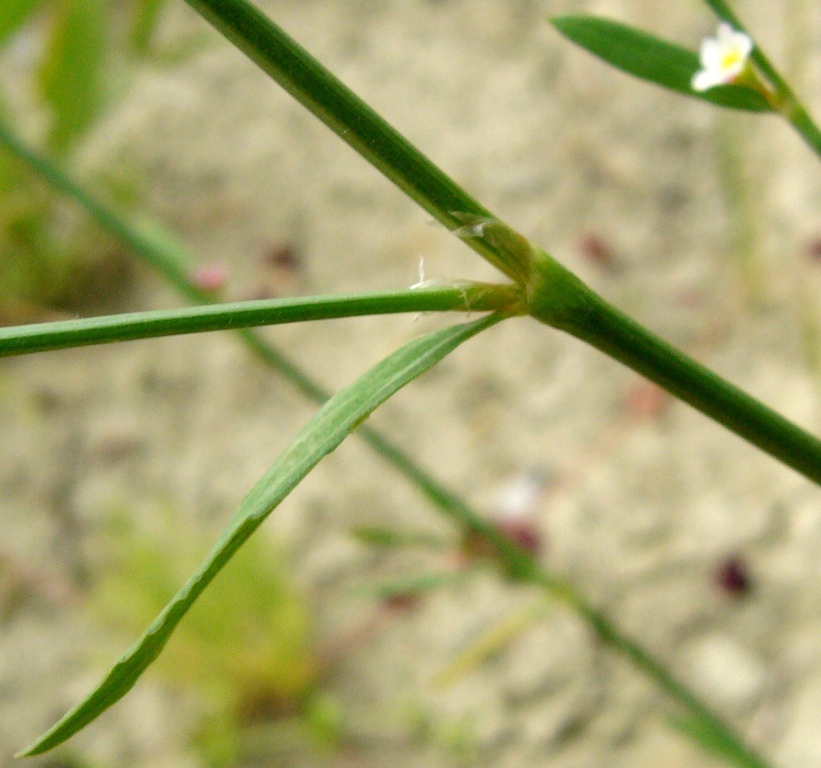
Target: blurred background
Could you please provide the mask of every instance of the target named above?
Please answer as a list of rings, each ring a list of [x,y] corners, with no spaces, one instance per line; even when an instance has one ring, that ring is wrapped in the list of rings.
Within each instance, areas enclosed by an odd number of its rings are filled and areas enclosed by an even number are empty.
[[[51,768],[129,766],[315,766],[670,767],[719,764],[666,725],[667,701],[628,664],[600,646],[581,619],[530,589],[503,584],[468,540],[438,517],[411,485],[354,437],[323,462],[276,512],[184,623],[157,664],[124,700],[62,749],[29,764]],[[694,49],[717,25],[704,3],[653,0],[267,0],[263,9],[478,199],[643,323],[812,432],[821,428],[821,165],[779,120],[725,112],[630,79],[567,43],[546,22],[550,15],[584,12],[608,15]],[[613,362],[554,330],[514,319],[473,340],[394,398],[370,420],[449,486],[516,535],[668,665],[779,766],[801,768],[821,763],[821,523],[817,488]],[[125,215],[145,217],[173,231],[195,256],[190,280],[220,300],[405,287],[417,281],[420,257],[429,279],[497,279],[492,270],[415,206],[178,0],[0,0],[0,117]],[[315,410],[290,384],[261,365],[234,337],[222,333],[51,353],[0,361],[0,765],[82,697],[142,630],[206,551],[243,496]],[[0,146],[0,322],[8,324],[183,304],[157,275]],[[338,390],[403,342],[453,318],[397,316],[278,327],[264,334],[328,389]],[[740,0],[733,6],[815,114],[819,116],[819,13],[810,0]]]

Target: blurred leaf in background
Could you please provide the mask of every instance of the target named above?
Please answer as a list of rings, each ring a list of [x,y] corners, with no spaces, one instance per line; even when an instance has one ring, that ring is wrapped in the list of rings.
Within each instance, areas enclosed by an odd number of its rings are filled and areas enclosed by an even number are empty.
[[[118,4],[105,0],[3,0],[0,27],[0,119],[21,135],[40,134],[39,147],[62,165],[76,171],[77,158],[93,141],[93,131],[125,95],[131,74],[143,60],[174,62],[182,58],[156,49],[155,36],[165,0],[124,0]],[[126,283],[127,272],[120,248],[71,204],[67,203],[0,147],[0,324],[34,321],[57,311],[77,312],[88,306],[110,306]],[[93,162],[91,184],[120,207],[134,207],[140,183],[133,168],[112,172],[103,159]],[[183,45],[180,49],[192,54],[196,47]]]
[[[43,0],[4,0],[3,12],[0,16],[0,46],[4,45],[8,38],[12,35],[25,23],[36,7]]]
[[[110,4],[104,0],[54,0],[46,4],[48,32],[39,73],[39,90],[50,114],[48,147],[55,154],[64,156],[85,133],[99,114],[105,102],[107,86],[104,75],[107,56],[107,38],[110,33]]]
[[[135,0],[129,36],[129,48],[132,54],[138,57],[146,57],[154,52],[153,39],[160,13],[166,0]]]

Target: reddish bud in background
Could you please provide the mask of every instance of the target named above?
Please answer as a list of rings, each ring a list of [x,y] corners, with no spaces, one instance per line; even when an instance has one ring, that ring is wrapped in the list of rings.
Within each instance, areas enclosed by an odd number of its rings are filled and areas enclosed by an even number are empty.
[[[739,555],[731,555],[724,559],[717,567],[715,574],[716,583],[723,592],[734,597],[743,597],[749,594],[752,589],[752,580],[746,563]]]
[[[618,270],[618,266],[617,259],[613,250],[606,240],[597,234],[592,232],[588,232],[582,236],[579,242],[579,248],[582,254],[589,262],[602,269],[610,272],[614,272]]]
[[[417,592],[394,593],[384,599],[384,607],[392,613],[404,613],[417,607],[421,602],[421,595]]]
[[[821,262],[821,237],[816,237],[807,242],[806,248],[806,254],[812,261]]]
[[[531,521],[512,519],[504,519],[493,522],[493,527],[495,531],[523,549],[533,557],[537,557],[542,553],[544,546],[543,538],[537,528]],[[496,553],[494,544],[482,535],[474,531],[469,531],[463,538],[459,554],[460,565],[466,565],[477,559],[493,557]]]
[[[289,243],[276,243],[268,246],[264,251],[262,256],[264,261],[271,267],[291,272],[296,272],[301,271],[302,265],[302,257],[297,247]]]
[[[212,264],[197,268],[192,273],[190,277],[192,283],[201,290],[209,293],[216,292],[224,288],[227,282],[229,275],[228,269],[223,264]]]
[[[530,521],[519,519],[505,519],[496,523],[494,527],[501,534],[528,552],[530,555],[535,557],[541,554],[543,547],[543,541],[540,533],[534,524]]]
[[[496,512],[489,522],[495,532],[520,547],[533,557],[539,557],[544,551],[544,540],[536,521],[548,481],[548,475],[541,469],[529,469],[515,474],[500,488],[499,497],[495,506]],[[496,548],[490,540],[478,532],[469,531],[464,534],[458,554],[459,565],[463,567],[478,559],[496,556]]]
[[[641,419],[657,419],[665,414],[670,404],[670,395],[657,385],[647,380],[642,379],[631,386],[627,391],[623,401],[624,410],[631,416]]]
[[[302,275],[304,266],[302,254],[298,247],[288,242],[269,242],[261,248],[259,259],[260,267],[256,286],[249,294],[254,298],[271,298],[289,294],[295,289],[296,283]]]

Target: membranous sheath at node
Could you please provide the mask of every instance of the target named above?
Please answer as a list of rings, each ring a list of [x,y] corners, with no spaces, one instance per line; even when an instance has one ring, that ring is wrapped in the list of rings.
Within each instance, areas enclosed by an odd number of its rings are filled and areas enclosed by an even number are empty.
[[[451,215],[463,225],[451,231],[463,240],[477,238],[485,241],[493,251],[492,255],[488,254],[487,258],[499,269],[519,284],[524,285],[528,282],[531,273],[536,250],[526,238],[500,220],[492,217],[455,211],[450,211]]]
[[[532,244],[522,235],[496,218],[459,212],[451,212],[452,216],[463,225],[452,231],[461,239],[480,238],[490,245],[499,262],[495,265],[525,288],[527,311],[535,318],[549,325],[566,330],[576,328],[595,295],[583,282],[543,250]]]

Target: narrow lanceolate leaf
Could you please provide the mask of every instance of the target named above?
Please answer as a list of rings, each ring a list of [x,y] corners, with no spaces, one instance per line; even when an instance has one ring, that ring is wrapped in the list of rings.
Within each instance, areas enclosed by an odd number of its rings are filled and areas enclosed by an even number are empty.
[[[692,714],[669,717],[670,725],[702,748],[728,764],[737,766],[741,768],[768,768],[757,755],[749,751],[724,728],[723,724],[711,718],[700,717]]]
[[[421,547],[435,549],[444,549],[449,548],[448,542],[437,536],[423,531],[402,531],[383,526],[361,526],[353,529],[349,532],[353,538],[363,544],[374,547],[383,548],[392,548]]]
[[[329,296],[317,296],[217,304],[199,307],[143,312],[0,328],[0,357],[81,346],[221,330],[233,330],[257,326],[379,314],[410,312],[514,310],[519,294],[514,286],[464,282],[437,286],[433,285],[396,291]]]
[[[406,344],[328,401],[244,499],[228,526],[206,559],[168,604],[143,635],[117,662],[105,678],[92,693],[35,742],[20,753],[22,757],[42,753],[60,744],[93,720],[127,693],[150,664],[156,659],[178,623],[209,583],[270,513],[326,454],[331,452],[375,409],[408,383],[442,359],[464,341],[499,321],[504,316],[496,314],[466,324],[454,326],[425,335]]]
[[[450,230],[460,229],[465,215],[479,219],[496,220],[490,212],[447,175],[284,31],[247,0],[186,0],[188,4],[341,138],[410,197]],[[522,282],[525,277],[513,259],[482,236],[465,239],[468,245],[514,281]]]
[[[150,50],[153,36],[157,26],[159,15],[167,0],[137,0],[134,4],[132,22],[129,37],[129,44],[132,52],[139,56],[145,56]]]
[[[40,91],[50,109],[52,121],[49,138],[50,147],[59,153],[67,152],[89,127],[100,111],[104,100],[104,75],[106,40],[110,4],[104,0],[65,0],[54,4],[51,35],[40,75]]]
[[[743,110],[761,112],[773,111],[762,94],[750,88],[734,85],[719,86],[704,92],[695,92],[691,86],[692,77],[700,68],[699,57],[695,52],[660,39],[648,33],[608,19],[590,16],[564,16],[551,18],[552,25],[568,39],[612,65],[636,77],[689,96],[701,99],[720,106]]]

